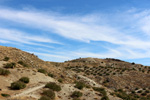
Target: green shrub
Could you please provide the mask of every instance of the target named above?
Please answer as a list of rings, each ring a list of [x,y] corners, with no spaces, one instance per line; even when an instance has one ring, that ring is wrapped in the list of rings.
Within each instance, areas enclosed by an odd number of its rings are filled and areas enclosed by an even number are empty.
[[[93,88],[94,90],[99,92],[104,96],[106,96],[106,92],[104,88],[94,87]]]
[[[63,83],[63,80],[62,79],[58,79],[58,82]]]
[[[71,97],[76,98],[81,97],[83,94],[79,91],[74,91],[71,96]]]
[[[81,82],[76,82],[75,88],[82,89],[85,87],[85,83]]]
[[[104,96],[100,99],[103,100],[109,100],[108,96]]]
[[[44,69],[38,69],[38,72],[45,74],[48,72]]]
[[[2,92],[1,96],[6,97],[10,97],[10,95],[8,94],[3,94]]]
[[[18,61],[18,65],[19,64],[25,67],[29,67],[27,64],[22,61]]]
[[[8,64],[4,65],[4,68],[14,68],[16,65],[16,63],[12,63],[14,62],[10,63],[6,63]]]
[[[5,61],[7,61],[11,58],[7,57],[6,57],[2,60]]]
[[[120,92],[116,92],[115,95],[118,97],[123,99],[124,100],[137,100],[135,96],[134,98],[134,95],[130,94],[128,94],[124,91],[118,91]]]
[[[48,88],[53,90],[54,91],[60,91],[61,89],[61,87],[55,83],[53,82],[49,82],[51,83],[47,83],[45,86],[45,88]]]
[[[78,98],[77,98],[73,98],[73,100],[82,100]]]
[[[29,78],[27,77],[23,77],[18,80],[24,83],[29,83]]]
[[[46,96],[42,96],[39,100],[52,100],[50,98]]]
[[[47,97],[43,97],[45,98],[48,97],[49,99],[50,100],[54,99],[55,98],[55,94],[53,90],[45,90],[45,92],[44,90],[42,94]]]
[[[48,73],[48,77],[49,76],[53,78],[54,76],[52,73]]]
[[[0,75],[9,75],[11,73],[9,72],[11,71],[7,70],[0,68]]]
[[[10,88],[14,90],[18,90],[23,89],[26,87],[26,84],[22,82],[18,81],[11,83],[11,87]]]

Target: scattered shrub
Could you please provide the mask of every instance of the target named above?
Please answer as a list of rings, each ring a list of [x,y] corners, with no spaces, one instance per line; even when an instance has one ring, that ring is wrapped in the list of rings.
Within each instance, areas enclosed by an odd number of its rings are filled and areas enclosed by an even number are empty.
[[[6,63],[8,64],[4,65],[4,68],[14,68],[16,65],[16,63],[12,63],[14,62],[10,63]]]
[[[0,75],[9,75],[11,73],[9,72],[11,71],[7,70],[0,68]]]
[[[2,60],[5,61],[7,61],[11,58],[7,57],[6,57]]]
[[[63,80],[62,79],[58,79],[58,82],[63,83]]]
[[[61,87],[55,83],[53,82],[49,82],[51,83],[47,83],[45,86],[45,88],[48,88],[53,90],[54,91],[60,91],[61,89]]]
[[[106,92],[104,88],[94,87],[93,88],[94,90],[99,92],[104,96],[106,96]]]
[[[81,97],[83,94],[79,91],[74,91],[71,96],[71,97],[76,98]]]
[[[44,90],[42,94],[47,97],[43,97],[43,98],[47,98],[48,96],[49,99],[48,100],[54,99],[55,98],[55,94],[54,91],[50,90],[45,90],[45,92]],[[42,98],[42,100],[43,100],[43,99]]]
[[[137,93],[142,93],[142,90],[138,90],[140,91],[137,91]]]
[[[27,64],[22,61],[18,61],[18,65],[19,64],[25,67],[29,67]]]
[[[122,90],[117,92],[114,94],[118,97],[123,99],[124,100],[138,100],[134,97],[135,96],[131,94],[127,94],[124,90],[123,92]]]
[[[85,87],[85,83],[81,82],[76,82],[75,88],[82,89]]]
[[[39,100],[52,100],[50,98],[46,96],[42,96]]]
[[[73,100],[82,100],[78,98],[77,98],[73,98]]]
[[[18,80],[24,83],[29,83],[29,78],[27,77],[23,77]]]
[[[100,99],[103,100],[109,100],[108,96],[104,96]]]
[[[3,94],[2,92],[1,96],[6,97],[10,97],[10,95],[8,94]]]
[[[45,74],[48,72],[44,69],[38,69],[38,72]]]
[[[53,78],[54,76],[52,73],[48,73],[48,77],[49,76]]]
[[[10,88],[14,90],[18,90],[23,89],[26,87],[26,84],[22,82],[18,81],[11,83],[11,87]]]

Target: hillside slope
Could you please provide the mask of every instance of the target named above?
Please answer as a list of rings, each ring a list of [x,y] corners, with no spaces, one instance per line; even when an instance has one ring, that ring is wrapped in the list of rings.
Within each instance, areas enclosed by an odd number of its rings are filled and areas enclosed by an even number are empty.
[[[55,96],[53,95],[53,99],[58,100],[150,100],[150,66],[144,66],[140,64],[131,63],[111,58],[104,59],[92,58],[81,58],[67,61],[63,63],[51,62],[46,62],[40,59],[34,55],[15,48],[9,47],[0,46],[0,91],[1,97],[0,95],[0,100],[51,100],[50,97],[45,96],[44,91],[54,92]],[[26,77],[30,79],[29,83],[25,83],[26,87],[22,85],[22,89],[13,90],[12,83],[19,82],[22,77]],[[47,84],[53,84],[52,87],[46,88]],[[58,87],[54,85],[57,83]],[[56,88],[58,90],[52,90]],[[75,92],[77,94],[72,94]],[[50,99],[43,99],[48,98]],[[50,93],[48,94],[54,94]]]

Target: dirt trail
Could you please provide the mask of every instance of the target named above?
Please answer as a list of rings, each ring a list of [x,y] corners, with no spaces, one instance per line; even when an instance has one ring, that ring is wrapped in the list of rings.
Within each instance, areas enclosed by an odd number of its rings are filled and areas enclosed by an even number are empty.
[[[27,95],[28,94],[40,89],[44,87],[45,85],[46,84],[42,84],[35,87],[31,88],[30,88],[21,92],[21,93],[16,94],[11,96],[11,98],[14,98]]]

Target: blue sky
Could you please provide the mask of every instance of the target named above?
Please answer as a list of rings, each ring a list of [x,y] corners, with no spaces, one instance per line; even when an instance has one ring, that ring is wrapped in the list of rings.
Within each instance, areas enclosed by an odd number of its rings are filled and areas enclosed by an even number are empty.
[[[0,0],[0,45],[7,46],[15,47],[23,50],[29,52],[33,53],[43,60],[52,61],[56,61],[60,62],[81,57],[111,58],[116,58],[121,59],[126,61],[140,63],[146,65],[150,65],[150,4],[150,0]]]

